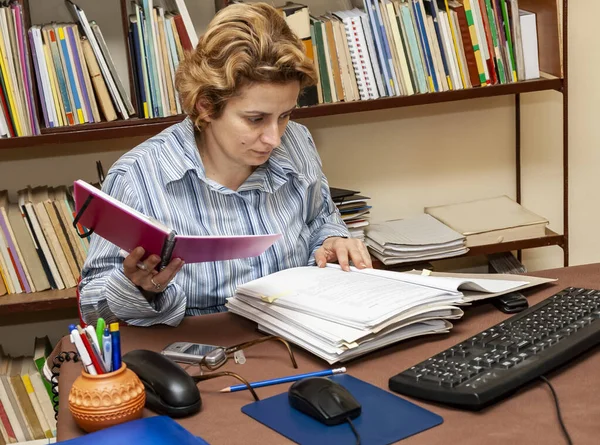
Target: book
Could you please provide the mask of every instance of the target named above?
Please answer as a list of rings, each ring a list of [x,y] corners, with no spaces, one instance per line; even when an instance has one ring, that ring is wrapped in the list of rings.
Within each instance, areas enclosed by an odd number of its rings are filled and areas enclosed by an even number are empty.
[[[171,444],[186,445],[209,445],[203,439],[192,434],[174,420],[166,416],[152,416],[126,422],[75,438],[59,442],[63,445],[86,445],[91,443],[100,444],[110,443],[112,445],[129,445],[132,443],[139,443],[147,445],[167,445]]]
[[[469,293],[469,301],[498,295],[540,284],[534,277],[493,275],[481,278],[477,275],[448,275],[442,276],[412,272],[404,273],[383,270],[351,268],[350,272],[342,271],[339,265],[329,264],[325,268],[311,267],[297,267],[280,271],[238,286],[235,295],[227,300],[226,305],[229,311],[254,321],[262,332],[280,336],[316,355],[330,364],[347,361],[383,347],[415,336],[447,333],[452,327],[450,320],[459,319],[464,314],[459,305],[466,304],[465,293]]]
[[[146,257],[153,254],[161,257],[161,265],[165,265],[173,258],[179,258],[188,263],[219,261],[257,256],[261,254],[280,238],[280,234],[225,236],[195,236],[179,234],[162,223],[126,205],[84,181],[78,179],[74,184],[74,196],[77,215],[75,223],[79,222],[88,229],[129,253],[138,246],[144,247]]]
[[[541,237],[545,236],[545,232],[548,220],[525,208],[507,196],[501,196],[442,206],[426,207],[424,212],[429,214],[466,237],[466,243],[467,247]]]

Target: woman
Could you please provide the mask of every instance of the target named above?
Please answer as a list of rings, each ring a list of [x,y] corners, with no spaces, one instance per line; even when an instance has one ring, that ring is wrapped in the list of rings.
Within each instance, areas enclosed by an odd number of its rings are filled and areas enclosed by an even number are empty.
[[[86,322],[93,323],[99,317],[145,326],[159,323],[177,325],[185,315],[196,315],[224,311],[226,299],[235,293],[236,286],[282,269],[336,261],[347,271],[351,260],[358,268],[371,267],[370,255],[362,242],[348,238],[349,234],[330,197],[328,185],[311,136],[305,127],[289,121],[301,89],[315,83],[316,73],[301,44],[275,9],[265,4],[235,4],[221,10],[213,19],[195,49],[177,69],[176,84],[182,106],[189,116],[125,154],[110,169],[103,184],[103,190],[122,202],[164,223],[181,234],[200,235],[234,235],[280,233],[283,237],[259,257],[227,261],[185,265],[177,258],[159,273],[154,270],[160,259],[153,255],[138,264],[145,252],[139,247],[123,260],[116,246],[93,234],[80,286],[82,316]]]

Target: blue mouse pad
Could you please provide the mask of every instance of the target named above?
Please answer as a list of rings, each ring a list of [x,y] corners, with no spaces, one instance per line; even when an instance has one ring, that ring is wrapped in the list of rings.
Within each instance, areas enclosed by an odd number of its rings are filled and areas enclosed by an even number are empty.
[[[387,445],[443,423],[442,417],[393,394],[349,375],[337,375],[330,378],[346,388],[362,406],[362,414],[352,421],[360,435],[362,445]],[[327,445],[334,443],[355,443],[356,439],[348,423],[332,426],[327,426],[291,407],[288,401],[288,396],[287,392],[242,407],[242,412],[260,422],[298,444]]]

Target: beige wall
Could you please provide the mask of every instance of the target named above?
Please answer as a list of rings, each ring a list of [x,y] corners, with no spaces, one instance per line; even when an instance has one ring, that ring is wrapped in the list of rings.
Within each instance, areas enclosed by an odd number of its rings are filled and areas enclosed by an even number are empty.
[[[425,206],[505,194],[515,197],[514,110],[511,96],[301,120],[313,133],[331,185],[356,188],[373,198],[373,221],[404,217],[421,212]],[[570,231],[571,265],[600,261],[600,238],[595,226],[600,214],[596,191],[597,169],[600,164],[600,135],[596,121],[600,92],[594,75],[600,68],[600,54],[589,50],[589,42],[595,40],[593,18],[600,14],[600,2],[581,0],[570,4],[570,79],[571,89],[570,112]],[[522,97],[523,169],[523,202],[527,207],[549,218],[552,230],[562,232],[562,96],[555,92],[528,93]],[[101,160],[106,168],[123,152],[139,143],[139,138],[28,148],[0,152],[0,189],[16,190],[27,185],[64,184],[78,178],[95,180],[95,160]],[[107,39],[116,62],[125,78],[126,65],[122,49],[118,8],[111,9],[116,0],[97,2],[79,1],[90,17],[96,18]],[[525,251],[525,263],[529,271],[562,266],[562,250],[556,247]],[[63,10],[63,0],[30,0],[34,8],[34,23],[52,20],[70,20]],[[212,0],[187,0],[189,8],[200,34],[212,10]],[[337,5],[336,1],[307,1],[316,15],[325,11],[324,5]]]

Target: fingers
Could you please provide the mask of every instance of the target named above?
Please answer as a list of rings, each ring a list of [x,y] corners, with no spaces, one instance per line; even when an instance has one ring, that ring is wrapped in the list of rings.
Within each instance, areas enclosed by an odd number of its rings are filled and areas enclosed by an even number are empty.
[[[327,259],[326,252],[325,248],[322,246],[316,250],[315,253],[315,260],[318,267],[322,268],[326,266]]]
[[[362,241],[358,240],[352,240],[356,241],[353,245],[349,250],[350,258],[355,266],[360,269],[371,268],[372,266],[371,256],[370,255],[367,248]]]
[[[336,256],[337,256],[338,263],[342,269],[342,270],[346,271],[350,271],[349,260],[349,255],[348,257],[349,252],[344,241],[348,240],[339,240],[342,241],[337,243],[334,247]]]
[[[322,247],[315,252],[315,259],[318,265],[321,257],[316,255],[322,252],[322,256],[331,261],[335,261],[336,259],[343,271],[350,271],[349,260],[359,269],[372,268],[372,261],[368,249],[362,241],[357,239],[335,238],[329,238]]]
[[[157,274],[152,277],[154,282],[152,287],[156,287],[156,284],[160,284],[162,288],[166,287],[166,286],[183,267],[184,263],[181,259],[177,258],[171,261],[164,269]]]
[[[157,293],[162,292],[173,278],[180,271],[185,263],[180,259],[173,259],[162,271],[157,271],[156,268],[160,262],[160,257],[157,255],[151,255],[142,262],[139,262],[145,253],[143,248],[137,247],[123,260],[123,267],[124,273],[129,280],[138,287],[148,292]]]

